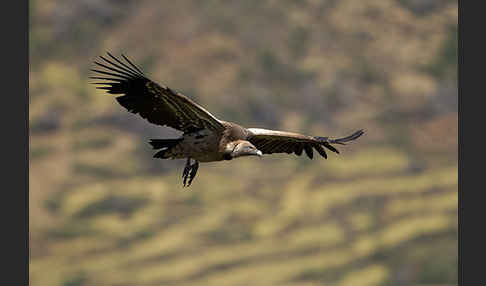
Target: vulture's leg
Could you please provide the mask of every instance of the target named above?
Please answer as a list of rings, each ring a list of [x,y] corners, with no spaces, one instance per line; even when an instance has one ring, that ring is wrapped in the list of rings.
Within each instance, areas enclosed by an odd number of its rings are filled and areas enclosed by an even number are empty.
[[[195,177],[199,166],[199,162],[198,161],[194,161],[196,162],[192,165],[191,166],[191,171],[189,175],[189,181],[187,186],[190,186],[192,182]]]
[[[184,169],[183,172],[182,176],[183,180],[183,184],[184,188],[186,186],[186,182],[190,171],[191,171],[192,166],[191,165],[190,158],[187,158],[186,164]]]

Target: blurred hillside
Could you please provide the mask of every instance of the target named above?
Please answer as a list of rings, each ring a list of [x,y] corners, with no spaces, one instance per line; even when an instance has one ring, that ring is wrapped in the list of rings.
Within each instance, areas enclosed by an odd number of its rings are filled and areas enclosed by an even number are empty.
[[[448,0],[326,0],[166,1],[88,0],[30,0],[30,285],[78,286],[105,285],[361,285],[457,285],[457,38],[457,2]],[[203,164],[190,189],[183,189],[180,176],[184,162],[152,159],[153,152],[147,142],[151,138],[178,137],[178,131],[152,125],[121,108],[114,98],[88,84],[92,60],[108,51],[127,54],[151,79],[186,94],[221,119],[238,122],[244,126],[272,128],[323,136],[342,136],[364,127],[366,135],[325,160],[285,155]]]

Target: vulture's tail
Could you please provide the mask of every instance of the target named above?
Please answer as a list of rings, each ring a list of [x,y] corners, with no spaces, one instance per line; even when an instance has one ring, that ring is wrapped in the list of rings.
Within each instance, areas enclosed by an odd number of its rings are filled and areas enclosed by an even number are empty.
[[[167,151],[168,151],[173,147],[183,140],[183,138],[179,138],[175,139],[153,139],[148,143],[152,145],[153,149],[163,149],[152,156],[155,158],[160,158],[165,159],[170,157],[167,156]]]

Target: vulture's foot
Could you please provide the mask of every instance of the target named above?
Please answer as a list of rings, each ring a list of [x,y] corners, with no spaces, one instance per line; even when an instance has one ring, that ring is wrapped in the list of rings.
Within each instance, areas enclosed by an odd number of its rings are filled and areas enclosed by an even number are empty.
[[[194,164],[191,164],[190,158],[188,158],[182,175],[183,179],[183,186],[185,187],[189,187],[191,184],[196,175],[199,166],[199,162],[197,161],[196,160]],[[187,179],[189,179],[188,183],[187,180]],[[187,185],[186,183],[187,181]]]
[[[185,186],[185,182],[186,178],[188,175],[191,169],[190,158],[187,158],[186,164],[184,169],[183,171],[182,178],[184,178],[184,184]]]

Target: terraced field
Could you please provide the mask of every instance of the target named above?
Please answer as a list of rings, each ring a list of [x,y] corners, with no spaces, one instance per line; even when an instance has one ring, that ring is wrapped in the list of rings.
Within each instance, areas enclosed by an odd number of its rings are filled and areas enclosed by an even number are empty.
[[[409,173],[410,163],[404,153],[390,149],[380,157],[374,149],[365,149],[309,164],[302,159],[295,161],[284,157],[272,159],[231,161],[231,168],[226,164],[205,166],[193,188],[189,191],[181,187],[178,169],[162,177],[155,175],[124,178],[120,176],[109,180],[82,183],[55,194],[46,201],[53,216],[59,219],[54,225],[45,229],[37,253],[32,253],[31,279],[42,285],[79,285],[71,281],[85,281],[86,285],[317,285],[315,281],[333,283],[329,285],[355,285],[355,279],[362,285],[378,285],[396,279],[403,264],[418,264],[420,269],[407,269],[415,275],[445,275],[454,279],[453,263],[441,272],[429,274],[424,270],[439,259],[454,260],[457,225],[457,166],[451,165],[413,173]],[[351,165],[358,159],[363,170],[381,170],[359,173],[338,166]],[[238,176],[252,179],[237,181]]]

